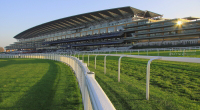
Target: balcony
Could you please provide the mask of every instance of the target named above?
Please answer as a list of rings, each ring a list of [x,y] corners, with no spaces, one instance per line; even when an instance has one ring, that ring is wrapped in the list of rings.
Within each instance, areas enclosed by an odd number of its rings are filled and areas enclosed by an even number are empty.
[[[132,26],[137,26],[137,24],[131,23],[133,24],[128,24],[125,26],[123,27],[125,28],[134,27]]]
[[[140,39],[144,39],[157,38],[162,38],[169,37],[178,36],[176,37],[182,36],[195,35],[199,35],[200,33],[200,31],[195,31],[191,32],[193,31],[187,32],[187,31],[182,33],[176,34],[178,33],[170,33],[167,35],[154,35],[150,36],[150,37],[146,35],[146,37],[144,34],[144,37],[140,36],[141,37],[135,37],[131,39],[135,39],[134,40]]]

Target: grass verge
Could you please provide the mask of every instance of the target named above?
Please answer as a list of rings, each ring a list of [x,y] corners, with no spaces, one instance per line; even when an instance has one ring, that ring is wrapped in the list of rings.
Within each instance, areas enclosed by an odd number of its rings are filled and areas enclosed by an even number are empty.
[[[61,62],[57,62],[49,60],[37,59],[0,59],[0,109],[23,110],[59,110],[64,109],[79,110],[83,110],[82,100],[79,88],[74,74],[70,68]]]

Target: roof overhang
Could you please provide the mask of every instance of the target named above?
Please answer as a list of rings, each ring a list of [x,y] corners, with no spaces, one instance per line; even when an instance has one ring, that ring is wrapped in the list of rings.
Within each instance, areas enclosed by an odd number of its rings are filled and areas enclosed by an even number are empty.
[[[71,28],[74,28],[84,26],[88,24],[94,24],[99,23],[105,21],[113,21],[117,19],[121,19],[136,15],[139,16],[146,18],[148,18],[162,16],[162,15],[148,11],[143,11],[129,6],[127,7],[123,7],[111,9],[104,10],[93,12],[77,15],[59,19],[57,20],[52,21],[33,27],[22,32],[15,36],[14,37],[14,38],[19,39],[24,39],[36,37],[40,35],[43,35],[49,33],[58,32],[63,30],[67,30]]]
[[[183,18],[181,19],[193,20],[200,19],[200,17],[193,17],[192,16]]]

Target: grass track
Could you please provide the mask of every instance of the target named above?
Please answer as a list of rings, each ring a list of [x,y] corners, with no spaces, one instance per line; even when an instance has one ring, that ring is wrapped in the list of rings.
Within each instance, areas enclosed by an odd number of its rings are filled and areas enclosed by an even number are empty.
[[[118,58],[120,57],[115,57],[107,56],[107,74],[104,74],[104,65],[103,61],[104,57],[99,55],[97,58],[97,70],[94,69],[94,56],[90,55],[90,64],[89,69],[95,72],[95,76],[98,82],[106,93],[114,105],[118,110],[190,110],[200,110],[200,68],[200,64],[190,63],[171,62],[165,61],[154,61],[151,65],[151,69],[150,92],[150,99],[148,102],[146,99],[146,65],[148,60],[144,59],[128,58],[122,58],[121,69],[121,81],[119,84],[117,81],[117,72]],[[87,56],[84,56],[85,64],[87,61]]]
[[[61,110],[65,109],[76,110],[83,110],[82,100],[78,84],[74,75],[72,71],[69,67],[62,63],[49,60],[35,59],[0,59],[0,109],[21,110]]]

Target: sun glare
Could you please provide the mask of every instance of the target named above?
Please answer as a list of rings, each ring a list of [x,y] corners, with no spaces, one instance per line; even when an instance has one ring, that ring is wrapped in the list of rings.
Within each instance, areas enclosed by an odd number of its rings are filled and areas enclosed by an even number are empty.
[[[177,24],[180,25],[182,24],[182,21],[178,21]]]

